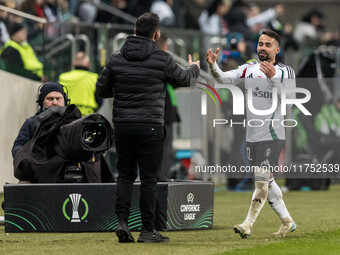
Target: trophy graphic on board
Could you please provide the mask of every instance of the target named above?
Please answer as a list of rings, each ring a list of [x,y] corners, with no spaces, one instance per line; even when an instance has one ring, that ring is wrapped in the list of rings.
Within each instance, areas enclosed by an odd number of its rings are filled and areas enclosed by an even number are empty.
[[[70,198],[72,203],[72,215],[71,222],[80,222],[79,212],[78,211],[79,203],[81,198],[81,194],[75,193],[69,195]]]

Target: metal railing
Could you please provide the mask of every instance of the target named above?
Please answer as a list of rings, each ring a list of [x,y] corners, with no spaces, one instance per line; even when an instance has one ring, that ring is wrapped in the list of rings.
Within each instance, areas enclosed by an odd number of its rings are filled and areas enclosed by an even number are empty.
[[[176,55],[176,56],[180,58],[186,58],[187,54],[187,47],[186,43],[183,39],[179,38],[175,38],[175,39],[168,38],[167,41],[167,42],[169,46],[169,50],[172,52],[177,52],[180,54]],[[120,33],[119,33],[113,38],[112,43],[113,48],[112,46],[113,51],[120,49],[125,40],[129,35],[129,34],[122,32]],[[177,51],[176,50],[176,46],[178,46],[179,50]]]
[[[207,49],[213,48],[212,49],[219,47],[224,46],[227,44],[227,40],[224,36],[223,38],[221,37],[216,36],[211,38],[210,38],[207,45]]]
[[[122,41],[124,44],[125,39],[129,36],[127,35],[129,34],[121,32],[123,33],[118,33],[113,39],[112,43],[113,49],[113,51],[115,51],[121,48],[122,44]]]
[[[43,18],[38,17],[24,12],[17,10],[1,5],[0,6],[0,10],[16,15],[21,17],[35,21],[40,23],[45,24],[47,23],[47,20]]]
[[[104,11],[112,14],[130,23],[135,24],[137,18],[116,8],[110,5],[109,5],[97,0],[86,0],[86,2],[90,3],[95,4],[96,7]]]
[[[71,51],[72,59],[75,55],[76,50],[75,43],[75,37],[71,34],[66,34],[62,36],[45,45],[45,49],[44,51],[46,52],[44,56],[47,59],[52,57],[53,56],[66,48],[71,45]]]
[[[85,52],[88,56],[90,53],[90,42],[87,36],[83,34],[78,35],[74,36],[71,34],[66,34],[62,36],[45,45],[45,53],[44,57],[48,59],[70,46],[71,46],[71,59],[73,59],[76,54],[76,53],[79,48],[77,42],[79,41],[83,41],[85,45]]]
[[[85,35],[83,34],[79,34],[75,36],[75,42],[76,48],[76,52],[79,51],[79,43],[77,42],[81,41],[84,43],[85,47],[85,51],[86,55],[90,56],[90,49],[91,47],[89,38]]]

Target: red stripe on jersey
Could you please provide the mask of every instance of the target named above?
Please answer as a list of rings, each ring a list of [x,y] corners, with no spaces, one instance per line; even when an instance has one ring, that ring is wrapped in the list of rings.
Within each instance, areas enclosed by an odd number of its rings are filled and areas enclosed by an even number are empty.
[[[240,78],[245,78],[247,68],[245,68]]]

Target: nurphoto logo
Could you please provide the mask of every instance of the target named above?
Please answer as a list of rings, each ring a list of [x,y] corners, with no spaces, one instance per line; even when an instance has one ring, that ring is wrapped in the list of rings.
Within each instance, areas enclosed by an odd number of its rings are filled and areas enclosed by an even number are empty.
[[[287,112],[287,106],[296,106],[304,115],[308,116],[312,115],[303,104],[309,102],[311,98],[311,94],[309,90],[297,87],[289,88],[284,87],[278,90],[275,86],[270,94],[263,93],[257,88],[248,88],[245,96],[241,89],[235,85],[217,84],[213,86],[200,82],[197,83],[210,89],[217,97],[222,105],[220,97],[215,88],[222,89],[228,89],[233,99],[232,104],[232,111],[233,115],[245,115],[245,105],[247,105],[248,109],[253,115],[260,116],[270,115],[274,113],[280,105],[280,112],[282,116],[286,116]],[[224,119],[213,119],[213,126],[230,124],[231,128],[234,125],[238,125],[254,127],[261,127],[268,122],[273,126],[276,124],[280,124],[284,127],[294,127],[298,124],[296,120],[292,119],[285,119],[283,120],[272,118],[263,120],[259,119],[252,119],[236,122],[231,119],[230,120]],[[255,109],[253,101],[253,95],[260,97],[267,98],[271,97],[272,101],[271,107],[267,109]],[[217,105],[216,101],[212,93],[206,89],[198,87],[196,87],[207,93],[201,93],[201,115],[207,115],[207,94],[211,97],[215,104]],[[304,95],[304,97],[298,98],[287,98],[289,93],[298,93]]]

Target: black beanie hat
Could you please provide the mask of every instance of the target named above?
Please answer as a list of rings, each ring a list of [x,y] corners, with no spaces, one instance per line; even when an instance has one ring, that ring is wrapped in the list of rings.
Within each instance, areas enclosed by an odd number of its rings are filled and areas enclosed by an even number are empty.
[[[60,83],[56,82],[47,82],[43,84],[40,90],[40,93],[37,101],[40,107],[42,108],[43,106],[43,102],[46,96],[51,92],[58,92],[62,94],[64,98],[65,104],[66,106],[67,104],[67,94],[64,92],[63,87]]]
[[[15,33],[24,28],[23,24],[15,22],[11,23],[10,23],[7,28],[7,30],[10,36],[14,35]]]

